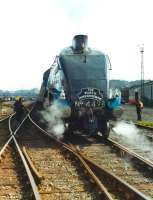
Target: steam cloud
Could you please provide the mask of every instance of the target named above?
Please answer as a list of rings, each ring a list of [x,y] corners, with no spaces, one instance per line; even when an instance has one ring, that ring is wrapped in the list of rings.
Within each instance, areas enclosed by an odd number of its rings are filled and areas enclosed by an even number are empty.
[[[111,88],[109,90],[109,98],[115,97],[117,94],[120,98],[121,96],[121,91],[119,89],[115,89]]]
[[[113,129],[115,132],[115,136],[113,132],[112,138],[113,137],[114,139],[116,134],[116,140],[119,140],[117,139],[118,137],[121,142],[122,140],[122,143],[128,145],[126,146],[130,146],[134,149],[140,149],[146,153],[147,153],[148,160],[149,159],[153,159],[153,151],[152,142],[149,141],[143,132],[145,131],[143,130],[138,129],[131,121],[129,124],[124,122],[118,122],[114,128]]]
[[[58,102],[55,101],[51,106],[47,106],[47,102],[44,103],[45,110],[43,111],[41,111],[41,113],[44,119],[47,123],[48,124],[47,131],[48,132],[50,133],[58,139],[62,139],[63,137],[63,136],[65,129],[64,123],[62,119],[62,114],[63,116],[62,112],[61,107]]]

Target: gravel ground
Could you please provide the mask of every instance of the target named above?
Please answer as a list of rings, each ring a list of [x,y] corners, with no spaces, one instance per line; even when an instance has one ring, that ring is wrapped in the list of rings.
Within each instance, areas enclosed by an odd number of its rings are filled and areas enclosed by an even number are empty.
[[[137,120],[137,115],[135,105],[131,105],[125,104],[124,106],[123,104],[123,109],[124,111],[122,117],[121,115],[121,119],[126,120],[128,120],[136,122]],[[153,108],[144,107],[142,111],[142,120],[145,121],[153,121]]]
[[[0,119],[2,119],[11,114],[12,112],[13,114],[13,107],[14,101],[9,101],[7,102],[3,102],[2,107],[0,104]],[[28,108],[31,104],[33,102],[29,101],[25,101],[24,100],[23,105]]]

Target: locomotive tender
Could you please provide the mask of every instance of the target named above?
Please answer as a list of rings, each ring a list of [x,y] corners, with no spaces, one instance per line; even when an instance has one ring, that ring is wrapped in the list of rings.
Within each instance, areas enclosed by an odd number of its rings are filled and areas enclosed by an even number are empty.
[[[109,86],[108,71],[110,67],[110,64],[108,56],[96,50],[87,47],[87,41],[88,39],[86,35],[76,35],[73,39],[72,46],[64,49],[56,59],[50,69],[45,72],[43,78],[43,82],[41,88],[39,97],[39,101],[44,102],[48,100],[50,106],[54,102],[58,102],[58,104],[63,113],[62,117],[64,121],[68,128],[65,134],[71,133],[75,131],[75,130],[79,130],[91,135],[95,135],[100,131],[105,139],[109,136],[109,120],[113,117],[115,117],[115,109],[119,110],[120,104],[118,98],[109,99]]]

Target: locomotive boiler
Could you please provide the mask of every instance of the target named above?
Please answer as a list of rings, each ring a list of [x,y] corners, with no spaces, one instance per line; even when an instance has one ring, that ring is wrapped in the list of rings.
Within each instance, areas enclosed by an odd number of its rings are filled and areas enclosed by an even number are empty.
[[[56,57],[55,61],[51,67],[44,73],[42,86],[41,87],[39,98],[39,101],[44,102],[48,101],[48,106],[52,105],[54,102],[58,102],[59,107],[62,111],[62,117],[67,127],[65,134],[69,134],[75,131],[81,131],[87,133],[85,134],[94,135],[100,132],[104,138],[108,138],[110,129],[109,126],[109,119],[116,118],[118,113],[120,113],[120,103],[118,97],[109,98],[109,86],[108,71],[110,67],[109,57],[99,51],[89,48],[87,44],[89,38],[85,35],[76,35],[73,39],[72,46],[66,48]]]

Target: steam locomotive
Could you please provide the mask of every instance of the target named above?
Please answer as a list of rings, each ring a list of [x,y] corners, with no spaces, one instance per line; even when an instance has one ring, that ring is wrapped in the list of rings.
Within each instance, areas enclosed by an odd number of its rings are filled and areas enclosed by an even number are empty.
[[[90,135],[94,135],[100,132],[104,138],[108,138],[110,129],[109,126],[109,120],[118,116],[121,110],[120,107],[120,103],[118,97],[109,98],[109,86],[108,71],[110,67],[110,62],[108,56],[96,50],[89,48],[87,44],[88,39],[87,35],[77,35],[73,37],[72,46],[71,46],[62,50],[60,54],[56,58],[52,66],[44,73],[43,77],[43,81],[40,92],[39,97],[39,102],[48,102],[48,106],[52,105],[54,102],[58,102],[59,107],[62,111],[62,117],[67,127],[65,134],[69,134],[76,131],[82,131]]]

